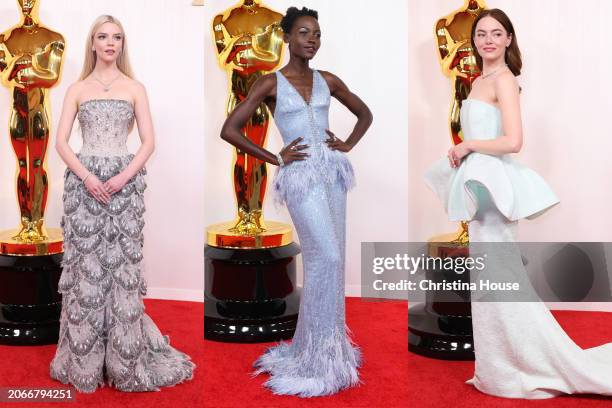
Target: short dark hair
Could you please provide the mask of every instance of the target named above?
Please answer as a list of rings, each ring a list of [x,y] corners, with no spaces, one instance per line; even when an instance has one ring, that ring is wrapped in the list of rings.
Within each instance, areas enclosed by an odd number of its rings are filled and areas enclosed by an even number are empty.
[[[287,34],[290,32],[294,25],[296,20],[300,17],[305,16],[309,16],[314,18],[318,20],[318,12],[314,10],[303,7],[299,9],[295,7],[291,7],[287,9],[285,16],[281,19],[280,25],[284,33]]]

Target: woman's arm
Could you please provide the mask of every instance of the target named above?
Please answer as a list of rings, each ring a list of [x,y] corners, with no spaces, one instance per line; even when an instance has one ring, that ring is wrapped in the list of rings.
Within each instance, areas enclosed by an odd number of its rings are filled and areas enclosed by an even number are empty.
[[[135,82],[134,89],[134,111],[141,144],[133,158],[123,171],[108,180],[105,185],[108,191],[112,194],[122,189],[124,185],[142,169],[153,152],[155,147],[155,140],[154,129],[147,95],[145,87],[140,82]]]
[[[71,148],[68,143],[71,133],[74,121],[78,111],[78,102],[79,84],[73,84],[68,89],[65,96],[62,110],[56,134],[56,142],[55,146],[58,153],[69,169],[78,177],[83,181],[88,191],[99,201],[107,204],[110,200],[110,194],[104,190],[103,185],[100,180],[85,167],[79,160]]]
[[[456,164],[468,154],[474,152],[492,155],[501,155],[519,152],[522,147],[523,140],[521,114],[520,107],[520,98],[519,87],[516,79],[510,71],[499,75],[494,84],[495,93],[497,98],[502,117],[503,131],[503,135],[491,140],[467,140],[451,148],[449,152],[449,156]]]
[[[327,141],[328,145],[331,149],[347,152],[351,150],[360,140],[370,126],[373,120],[373,115],[368,107],[358,96],[351,92],[345,83],[336,76],[328,72],[322,72],[332,95],[353,113],[357,117],[357,121],[352,132],[345,141],[337,139],[331,131],[327,130],[327,132],[330,137]]]
[[[276,83],[275,79],[273,75],[267,75],[258,79],[252,86],[245,100],[240,103],[236,107],[227,118],[222,128],[220,135],[221,138],[246,153],[268,163],[280,165],[276,155],[261,147],[254,143],[243,135],[241,130],[260,105],[267,97],[272,96],[275,89]],[[308,155],[299,151],[307,148],[307,145],[297,145],[303,138],[299,137],[282,149],[280,153],[285,164],[298,160],[304,160]]]

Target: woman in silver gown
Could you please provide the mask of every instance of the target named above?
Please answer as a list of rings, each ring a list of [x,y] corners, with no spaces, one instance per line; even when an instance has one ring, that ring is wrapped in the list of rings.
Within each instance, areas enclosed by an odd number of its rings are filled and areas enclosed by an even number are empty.
[[[50,376],[65,384],[72,384],[80,392],[93,392],[104,383],[105,374],[110,384],[122,391],[155,391],[164,386],[171,386],[192,378],[194,365],[188,356],[171,347],[168,338],[162,335],[152,320],[145,313],[142,299],[146,286],[141,267],[143,241],[145,173],[144,165],[154,149],[154,133],[145,88],[133,78],[129,63],[125,35],[121,24],[111,16],[101,16],[93,24],[87,39],[85,61],[80,80],[69,87],[65,99],[57,134],[57,150],[68,167],[65,176],[63,202],[64,259],[59,288],[63,296],[58,347],[50,368]],[[78,155],[73,152],[68,143],[74,120],[78,117],[84,143]],[[135,155],[127,153],[126,140],[136,120],[142,144]]]
[[[537,296],[526,275],[520,252],[514,243],[519,219],[536,217],[558,203],[558,199],[542,178],[532,170],[513,161],[508,154],[521,150],[523,140],[520,107],[520,90],[516,78],[520,73],[522,65],[514,28],[506,14],[498,9],[485,10],[475,21],[472,30],[472,42],[482,74],[474,83],[470,95],[461,108],[461,119],[465,140],[449,150],[448,155],[429,169],[426,180],[443,202],[451,220],[469,220],[470,250],[471,254],[487,254],[486,276],[470,276],[474,282],[488,277],[497,282],[519,282],[521,291],[509,295],[503,291],[483,291],[476,302],[472,296],[472,319],[476,362],[474,376],[467,382],[484,393],[509,398],[542,399],[565,394],[583,393],[612,395],[612,343],[583,350],[567,335],[543,302]]]
[[[339,78],[330,73],[311,69],[309,63],[319,49],[321,33],[315,10],[288,8],[281,25],[290,54],[290,62],[278,72],[261,77],[252,87],[248,96],[228,117],[220,136],[241,150],[261,160],[279,166],[274,182],[274,190],[277,198],[286,204],[298,234],[302,250],[304,281],[296,331],[290,344],[283,343],[271,348],[255,362],[256,373],[269,373],[270,377],[265,385],[277,394],[290,394],[306,397],[328,395],[358,383],[359,379],[357,370],[361,362],[360,351],[352,344],[345,322],[344,278],[346,193],[353,183],[353,170],[345,154],[352,149],[365,133],[372,121],[370,110]],[[285,145],[278,155],[273,154],[251,142],[241,134],[241,129],[262,102],[266,104],[272,113]],[[357,123],[346,141],[339,140],[328,129],[328,114],[331,95],[343,103],[357,118]]]

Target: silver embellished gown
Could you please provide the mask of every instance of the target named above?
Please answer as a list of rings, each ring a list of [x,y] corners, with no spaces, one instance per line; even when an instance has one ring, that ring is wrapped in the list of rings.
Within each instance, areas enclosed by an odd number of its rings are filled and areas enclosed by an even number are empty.
[[[311,99],[308,104],[282,74],[276,71],[277,91],[274,118],[285,145],[301,136],[309,147],[306,151],[310,156],[302,161],[296,161],[278,169],[274,182],[275,197],[286,204],[299,237],[302,250],[304,281],[296,331],[291,343],[282,342],[278,345],[270,348],[254,364],[257,374],[265,372],[271,374],[265,385],[277,394],[290,394],[306,397],[328,395],[359,383],[358,371],[361,361],[359,349],[352,344],[345,322],[345,226],[346,192],[353,184],[353,170],[344,153],[329,149],[325,141],[328,137],[325,131],[329,126],[328,117],[331,95],[325,80],[319,72],[314,71]]]
[[[155,391],[164,386],[171,386],[192,378],[194,365],[188,356],[171,347],[167,336],[163,336],[149,316],[145,315],[142,297],[147,290],[141,267],[143,241],[145,173],[144,169],[127,182],[122,190],[113,195],[108,205],[102,204],[92,197],[78,177],[67,168],[65,176],[62,225],[64,233],[64,249],[63,270],[59,284],[59,290],[63,296],[58,346],[50,367],[51,377],[65,384],[72,384],[80,392],[94,392],[98,386],[103,386],[105,375],[111,385],[122,391]],[[89,100],[80,105],[78,115],[84,143],[78,157],[82,164],[103,182],[120,173],[134,157],[127,151],[126,140],[134,118],[133,106],[128,102],[114,99]]]

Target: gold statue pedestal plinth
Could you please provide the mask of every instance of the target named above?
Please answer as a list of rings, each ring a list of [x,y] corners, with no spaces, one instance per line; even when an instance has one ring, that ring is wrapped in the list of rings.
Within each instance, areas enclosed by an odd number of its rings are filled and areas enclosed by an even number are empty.
[[[257,234],[242,234],[231,231],[236,222],[229,222],[212,225],[207,229],[207,244],[205,248],[205,278],[204,337],[209,340],[240,343],[269,342],[292,338],[296,327],[299,308],[299,292],[296,287],[296,257],[300,252],[299,246],[292,241],[292,227],[280,222],[265,221],[264,232]]]
[[[426,292],[426,303],[409,307],[408,330],[408,349],[413,353],[432,358],[448,360],[474,360],[474,353],[471,318],[470,291],[437,291],[431,290]],[[464,224],[458,232],[432,237],[428,242],[427,248],[429,257],[452,258],[469,256],[468,241]],[[460,274],[453,271],[438,271],[426,270],[426,279],[434,282],[451,281],[470,282],[469,270]]]
[[[207,244],[214,247],[225,248],[259,249],[266,248],[273,248],[288,245],[292,243],[292,229],[290,225],[278,222],[270,221],[266,221],[263,232],[256,234],[244,234],[234,231],[235,222],[228,222],[216,224],[209,226],[207,230]]]
[[[26,242],[15,237],[19,235],[20,229],[0,231],[0,255],[27,256],[42,256],[63,253],[63,237],[61,229],[57,228],[46,228],[46,238],[40,241]]]
[[[61,265],[63,254],[63,239],[61,229],[50,228],[45,231],[46,239],[33,242],[25,242],[15,238],[19,233],[20,229],[0,231],[0,344],[19,345],[40,345],[57,343],[59,332],[59,320],[61,309],[61,296],[58,292],[58,284],[62,269]]]

